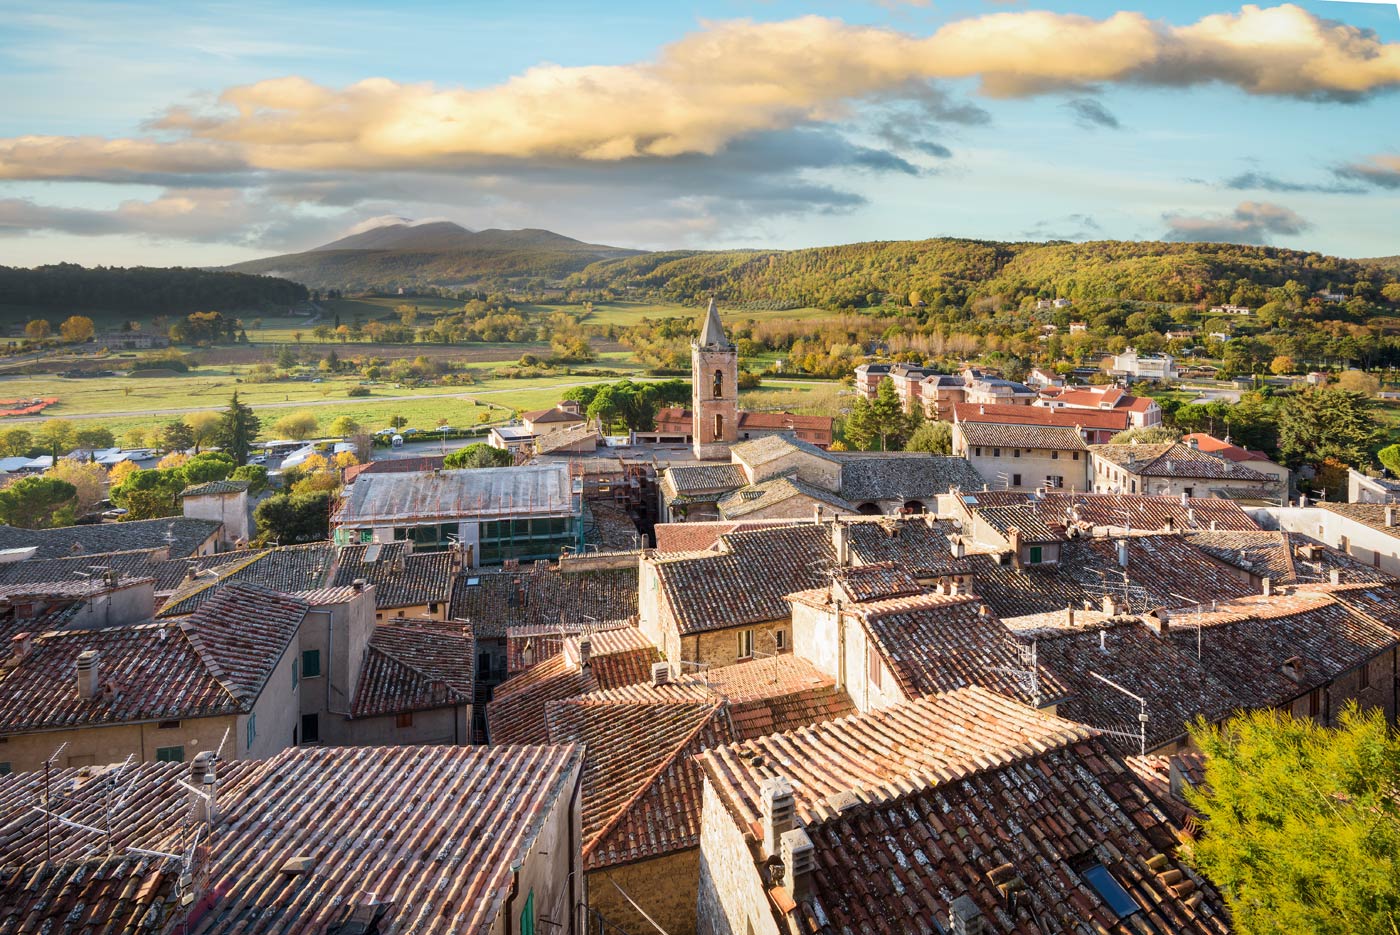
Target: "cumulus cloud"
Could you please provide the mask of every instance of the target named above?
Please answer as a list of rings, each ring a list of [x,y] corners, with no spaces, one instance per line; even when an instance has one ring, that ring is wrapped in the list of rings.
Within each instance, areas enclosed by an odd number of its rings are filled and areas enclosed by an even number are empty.
[[[1224,242],[1257,245],[1268,244],[1274,235],[1297,235],[1309,229],[1313,225],[1291,209],[1274,203],[1249,201],[1240,203],[1231,213],[1198,215],[1172,214],[1163,215],[1168,229],[1163,239],[1171,241],[1208,242]]]
[[[1361,162],[1344,166],[1335,171],[1341,177],[1388,189],[1400,189],[1400,154],[1381,154],[1372,156]]]
[[[1082,127],[1088,129],[1104,128],[1111,129],[1121,129],[1121,124],[1117,117],[1111,112],[1098,100],[1091,98],[1078,98],[1065,102],[1062,106],[1073,114],[1077,123]]]
[[[128,178],[154,173],[416,169],[470,171],[485,159],[613,161],[714,154],[745,135],[845,117],[854,101],[927,88],[930,81],[971,78],[988,97],[1020,97],[1115,84],[1183,86],[1222,82],[1250,94],[1314,99],[1363,96],[1400,84],[1400,43],[1385,43],[1369,32],[1320,18],[1291,3],[1266,9],[1253,4],[1179,27],[1128,11],[1102,19],[1038,11],[995,13],[953,22],[924,37],[812,15],[771,24],[743,20],[711,23],[661,50],[652,61],[613,66],[537,66],[490,88],[445,88],[373,78],[335,89],[294,75],[228,88],[209,111],[173,107],[149,125],[152,136],[134,139],[34,137],[0,140],[0,178]],[[979,120],[978,108],[943,108],[949,119]]]

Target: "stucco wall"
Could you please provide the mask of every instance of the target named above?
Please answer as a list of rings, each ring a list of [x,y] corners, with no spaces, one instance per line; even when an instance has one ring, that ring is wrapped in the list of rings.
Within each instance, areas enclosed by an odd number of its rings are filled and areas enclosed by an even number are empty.
[[[139,762],[155,762],[157,748],[182,746],[186,762],[203,750],[216,750],[227,729],[230,733],[225,755],[231,758],[242,756],[242,747],[236,745],[237,718],[230,716],[180,720],[177,727],[161,728],[154,722],[8,735],[0,746],[0,763],[8,763],[12,771],[36,770],[63,744],[68,744],[56,764],[61,767],[121,762],[130,754]]]
[[[1393,535],[1322,508],[1312,507],[1272,507],[1249,511],[1265,527],[1306,534],[1343,551],[1390,574],[1400,575],[1400,526],[1395,527]]]
[[[462,705],[455,708],[449,707],[412,712],[411,726],[399,727],[396,714],[352,720],[340,717],[323,718],[321,722],[321,741],[330,745],[376,746],[451,744],[467,745],[471,743],[470,724],[472,705]]]
[[[532,892],[534,896],[535,932],[562,935],[578,930],[571,920],[577,920],[573,906],[582,901],[584,891],[581,881],[581,790],[577,789],[578,773],[576,769],[564,784],[554,807],[542,820],[537,834],[522,859],[513,895],[508,898],[490,929],[492,935],[521,932],[521,914]],[[570,889],[571,877],[575,872],[572,894]],[[489,827],[490,816],[482,816]]]

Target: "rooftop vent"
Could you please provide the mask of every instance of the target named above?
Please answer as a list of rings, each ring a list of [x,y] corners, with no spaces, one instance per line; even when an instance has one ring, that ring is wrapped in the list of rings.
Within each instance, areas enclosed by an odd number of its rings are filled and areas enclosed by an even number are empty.
[[[985,915],[970,895],[962,895],[952,901],[949,908],[949,928],[952,935],[985,935],[991,931]]]
[[[772,856],[778,852],[781,837],[795,827],[795,802],[791,784],[783,777],[773,777],[764,781],[760,787],[763,846],[766,855]]]
[[[295,876],[309,872],[314,866],[314,861],[312,857],[308,856],[295,856],[286,860],[279,869],[280,873],[290,876]]]
[[[591,660],[591,639],[586,636],[579,638],[578,644],[579,664],[581,668],[588,668]]]
[[[780,842],[780,853],[783,869],[783,884],[795,901],[800,901],[806,896],[810,888],[811,880],[816,865],[814,845],[807,833],[802,828],[794,828],[783,833]]]
[[[1283,675],[1295,683],[1301,685],[1304,680],[1304,664],[1302,658],[1298,656],[1287,658],[1280,666],[1280,670]]]
[[[658,687],[666,685],[671,682],[671,670],[668,662],[657,662],[652,665],[651,670],[651,681],[653,686]]]
[[[77,689],[80,698],[87,699],[95,698],[100,692],[100,669],[99,665],[100,655],[97,651],[88,650],[79,654],[77,658]]]

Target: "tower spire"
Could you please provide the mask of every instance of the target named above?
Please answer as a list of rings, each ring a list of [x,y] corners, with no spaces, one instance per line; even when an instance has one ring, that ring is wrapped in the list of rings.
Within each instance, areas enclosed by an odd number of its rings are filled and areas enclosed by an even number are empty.
[[[698,344],[703,347],[725,347],[730,345],[723,328],[715,299],[710,297],[705,319],[699,335]]]

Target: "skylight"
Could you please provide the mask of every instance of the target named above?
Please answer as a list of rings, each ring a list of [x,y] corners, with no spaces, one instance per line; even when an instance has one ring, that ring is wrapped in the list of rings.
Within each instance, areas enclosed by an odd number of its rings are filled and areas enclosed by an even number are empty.
[[[1142,909],[1102,863],[1096,862],[1079,868],[1079,872],[1082,877],[1117,915],[1121,920],[1138,912]]]

